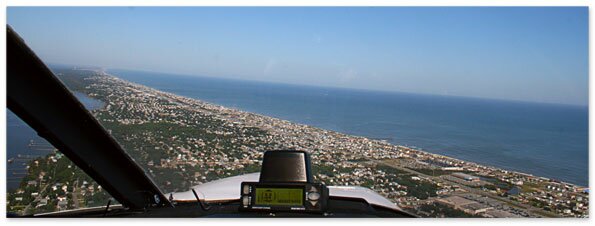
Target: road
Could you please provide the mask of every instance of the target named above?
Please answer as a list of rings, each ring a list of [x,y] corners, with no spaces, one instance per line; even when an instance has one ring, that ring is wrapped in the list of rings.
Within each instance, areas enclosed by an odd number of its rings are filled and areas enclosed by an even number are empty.
[[[26,207],[23,212],[25,216],[26,215],[30,213],[29,211],[31,207],[32,209],[32,204],[35,203],[39,202],[42,197],[44,197],[44,193],[49,185],[50,184],[46,184],[40,191],[38,195],[34,200],[35,201],[30,202]]]

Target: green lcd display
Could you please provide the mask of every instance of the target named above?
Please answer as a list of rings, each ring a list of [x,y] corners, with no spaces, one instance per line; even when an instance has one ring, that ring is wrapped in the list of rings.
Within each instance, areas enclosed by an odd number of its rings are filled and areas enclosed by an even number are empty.
[[[255,205],[265,205],[270,206],[268,205],[298,206],[303,206],[303,193],[304,193],[303,189],[295,188],[255,188],[256,196]]]

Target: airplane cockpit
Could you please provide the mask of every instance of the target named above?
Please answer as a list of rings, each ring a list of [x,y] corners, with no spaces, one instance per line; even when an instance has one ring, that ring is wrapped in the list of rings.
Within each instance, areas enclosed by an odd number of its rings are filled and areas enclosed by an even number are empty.
[[[183,192],[163,193],[146,173],[126,152],[110,134],[91,114],[13,30],[7,25],[7,107],[99,184],[116,200],[118,204],[107,203],[103,206],[29,215],[19,217],[417,217],[401,209],[394,203],[370,189],[356,186],[330,186],[314,180],[308,151],[298,150],[271,150],[264,153],[260,172],[224,178],[194,186]]]

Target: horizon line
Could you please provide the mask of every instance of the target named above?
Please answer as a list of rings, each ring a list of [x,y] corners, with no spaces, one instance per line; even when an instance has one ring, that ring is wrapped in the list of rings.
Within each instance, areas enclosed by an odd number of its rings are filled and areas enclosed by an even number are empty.
[[[492,101],[511,102],[534,104],[559,105],[571,107],[589,107],[589,101],[585,104],[563,103],[559,102],[541,101],[514,99],[496,98],[492,97],[474,96],[470,96],[447,94],[428,93],[412,92],[396,90],[375,89],[334,86],[317,85],[311,84],[279,82],[255,79],[233,78],[208,75],[184,73],[178,72],[169,72],[150,70],[147,69],[113,68],[99,66],[81,65],[76,65],[60,63],[46,63],[49,65],[76,67],[84,67],[97,68],[105,70],[117,70],[132,71],[171,75],[187,77],[202,78],[207,78],[227,80],[237,81],[256,82],[284,85],[301,86],[307,87],[326,88],[340,89],[349,90],[369,92],[380,92],[396,94],[402,94],[419,95],[441,97],[466,98],[471,99]]]

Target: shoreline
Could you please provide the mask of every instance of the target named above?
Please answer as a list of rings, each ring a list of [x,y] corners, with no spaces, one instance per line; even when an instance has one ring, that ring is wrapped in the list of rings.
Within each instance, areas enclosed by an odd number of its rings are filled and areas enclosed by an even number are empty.
[[[546,176],[539,176],[515,170],[511,170],[485,164],[476,163],[472,161],[462,160],[455,157],[425,151],[413,146],[407,146],[399,144],[395,144],[385,140],[353,135],[320,128],[305,124],[298,123],[261,114],[242,110],[236,108],[223,106],[203,100],[167,92],[129,81],[108,73],[104,70],[85,69],[87,70],[94,71],[102,75],[116,79],[121,82],[153,92],[176,99],[178,98],[208,106],[213,109],[218,109],[226,111],[232,111],[238,114],[245,114],[280,122],[295,126],[324,131],[345,136],[361,139],[377,143],[381,145],[388,145],[393,146],[397,149],[403,149],[412,152],[417,152],[423,155],[430,156],[448,161],[456,162],[456,164],[480,168],[491,171],[497,171],[508,174],[514,174],[523,177],[527,177],[538,178],[542,180],[557,182],[566,185],[583,189],[588,188],[588,186],[580,185],[557,179],[553,179]],[[228,120],[230,118],[223,118]]]
[[[132,82],[98,70],[74,71],[72,75],[81,75],[84,82],[75,89],[90,98],[106,104],[90,112],[115,137],[130,156],[137,162],[162,190],[167,192],[186,191],[190,187],[232,176],[258,172],[265,150],[304,150],[310,153],[314,180],[328,185],[365,187],[388,199],[401,209],[427,217],[497,217],[588,217],[588,189],[582,186],[463,160],[381,140],[347,134],[215,104],[196,98],[191,98],[167,92]],[[69,209],[96,205],[88,201],[108,199],[109,194],[102,192],[93,193],[94,188],[101,189],[90,177],[91,186],[79,189],[78,180],[89,177],[60,154],[49,154],[37,165],[30,162],[31,170],[17,191],[7,194],[10,204],[9,209],[22,213],[30,213]],[[75,177],[56,179],[44,176],[32,181],[33,175],[45,175],[57,169]],[[73,199],[90,192],[79,205],[59,205],[60,199]],[[66,194],[56,197],[56,193],[48,187],[61,185]],[[463,200],[470,205],[461,206],[451,205],[455,200]],[[39,198],[48,201],[42,203]]]
[[[23,121],[15,114],[11,112],[10,114],[16,118],[8,117],[7,120],[8,123],[13,122],[13,130],[22,130],[16,133],[30,133],[28,138],[30,146],[34,142],[41,142],[50,146],[46,147],[54,150],[43,149],[39,150],[34,149],[31,147],[14,148],[11,150],[18,149],[20,150],[16,152],[11,152],[15,155],[32,155],[37,157],[25,161],[21,160],[10,163],[12,167],[7,167],[7,175],[11,178],[11,182],[7,182],[7,191],[13,191],[18,189],[20,183],[26,174],[22,173],[27,170],[28,163],[38,157],[46,156],[53,153],[56,149],[48,143],[41,137],[27,124]],[[90,111],[103,108],[106,104],[85,94],[74,90],[73,95]],[[13,174],[12,173],[16,171],[20,174],[13,175]],[[9,160],[11,155],[7,155],[7,156]]]

